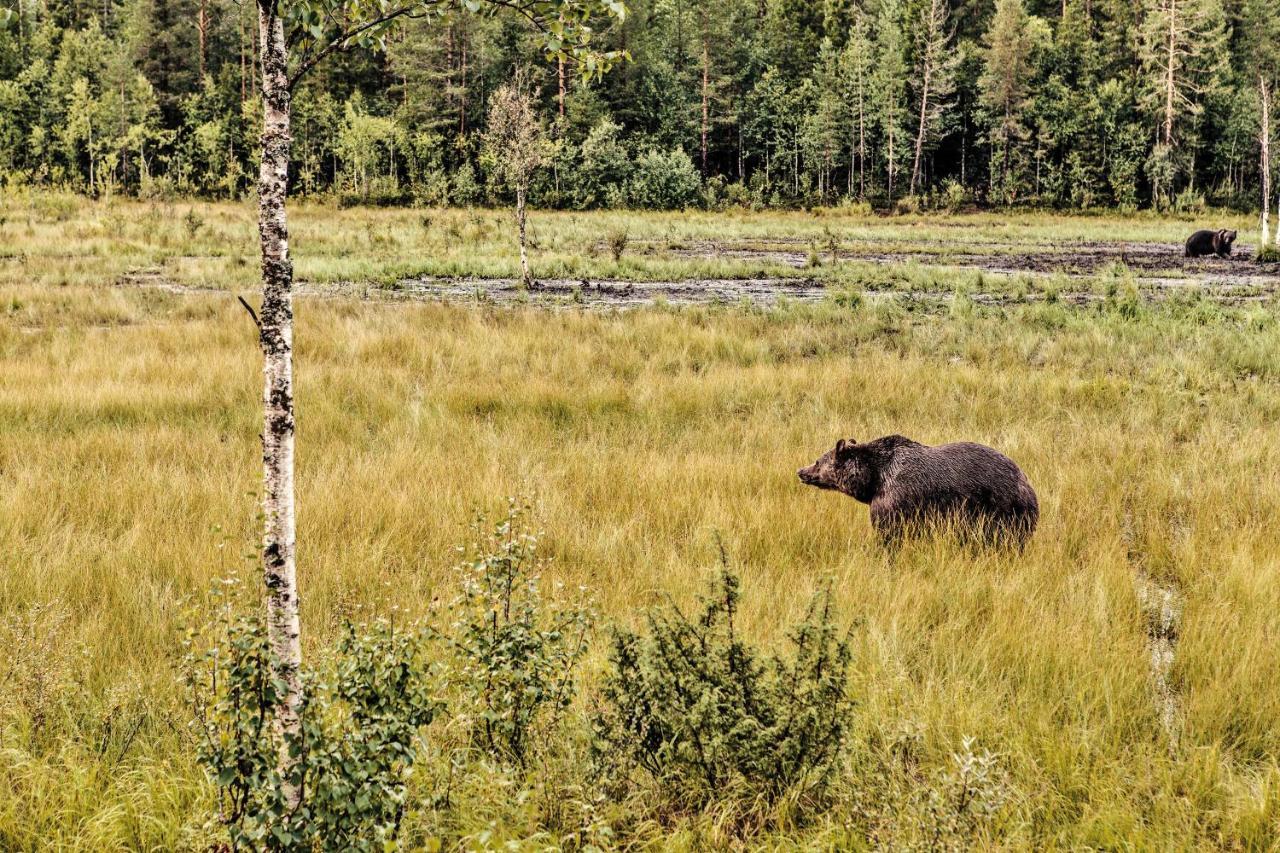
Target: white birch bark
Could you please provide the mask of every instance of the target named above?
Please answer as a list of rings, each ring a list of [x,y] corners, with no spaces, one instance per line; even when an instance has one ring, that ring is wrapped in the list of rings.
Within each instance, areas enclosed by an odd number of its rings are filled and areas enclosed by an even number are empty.
[[[1270,238],[1270,230],[1269,215],[1271,186],[1270,161],[1270,93],[1265,76],[1259,74],[1259,88],[1261,112],[1260,129],[1260,140],[1261,160],[1260,164],[1262,201],[1261,210],[1261,237],[1260,246],[1265,246]],[[1278,235],[1280,235],[1280,219],[1278,221]]]
[[[262,153],[258,190],[263,286],[260,340],[263,356],[263,515],[263,564],[267,599],[268,642],[276,661],[276,679],[285,685],[285,694],[276,715],[279,770],[284,781],[283,794],[289,807],[296,807],[300,793],[294,779],[295,758],[289,755],[288,740],[299,732],[302,700],[300,628],[295,556],[294,435],[292,268],[288,250],[288,235],[285,206],[290,145],[290,97],[285,36],[276,0],[258,0],[263,112]]]

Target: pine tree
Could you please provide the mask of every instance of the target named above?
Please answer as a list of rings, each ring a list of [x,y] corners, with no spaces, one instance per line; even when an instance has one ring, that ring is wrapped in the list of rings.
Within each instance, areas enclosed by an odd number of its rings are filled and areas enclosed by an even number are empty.
[[[848,192],[853,195],[856,164],[858,199],[866,199],[866,186],[867,135],[869,130],[868,101],[871,88],[871,79],[874,67],[873,44],[870,37],[870,29],[866,16],[860,12],[855,12],[848,39],[841,57],[841,64],[849,131],[850,167],[848,177]]]
[[[1156,199],[1166,203],[1170,200],[1178,172],[1188,168],[1198,137],[1196,121],[1201,115],[1206,98],[1222,86],[1227,67],[1225,15],[1219,0],[1146,0],[1139,53],[1143,78],[1143,104],[1148,114],[1155,119],[1158,142],[1149,159],[1148,172]]]
[[[1027,13],[1022,0],[997,0],[996,12],[984,37],[985,52],[983,73],[979,81],[981,103],[987,112],[990,138],[999,170],[998,178],[993,174],[997,166],[993,163],[992,190],[995,197],[1008,204],[1017,195],[1016,148],[1029,134],[1023,120],[1030,88],[1032,65],[1032,53],[1035,43],[1033,20]]]
[[[904,147],[904,120],[906,116],[906,65],[898,0],[883,0],[876,18],[876,33],[873,53],[875,64],[871,80],[873,112],[881,140],[888,197],[892,200]]]

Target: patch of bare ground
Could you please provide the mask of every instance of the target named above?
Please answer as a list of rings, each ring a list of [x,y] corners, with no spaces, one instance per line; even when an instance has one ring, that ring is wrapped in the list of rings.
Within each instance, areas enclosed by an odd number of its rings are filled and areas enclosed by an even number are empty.
[[[400,281],[391,287],[359,282],[323,283],[299,281],[294,288],[299,296],[317,298],[352,298],[383,301],[432,301],[503,305],[532,305],[602,310],[625,309],[658,304],[675,306],[729,304],[748,304],[767,308],[783,302],[812,303],[824,300],[831,292],[825,283],[814,278],[691,279],[676,281],[652,281],[565,279],[538,280],[534,288],[525,289],[517,279],[456,277],[452,278],[417,278]],[[157,269],[127,273],[116,282],[118,286],[151,288],[178,294],[205,294],[222,292],[216,288],[174,282]],[[1240,285],[1220,285],[1204,288],[1207,296],[1220,304],[1237,305],[1266,301],[1275,291],[1274,286]],[[1018,294],[994,290],[968,292],[965,297],[980,305],[991,306],[1033,303],[1049,298],[1041,293]],[[1168,298],[1187,286],[1186,280],[1140,279],[1143,297],[1154,303]],[[1055,292],[1054,297],[1065,304],[1084,305],[1103,300],[1105,296],[1093,289],[1068,289]],[[902,292],[925,307],[948,305],[955,296],[948,290]]]
[[[647,245],[645,253],[704,259],[727,259],[782,264],[800,269],[809,264],[812,250],[825,262],[832,259],[879,264],[915,263],[920,265],[972,270],[995,274],[1057,274],[1072,277],[1092,276],[1121,263],[1141,281],[1153,281],[1165,284],[1210,284],[1275,287],[1280,280],[1280,267],[1254,264],[1254,252],[1251,246],[1239,246],[1232,257],[1186,258],[1181,247],[1158,243],[1085,241],[1063,246],[1044,243],[1010,243],[950,240],[912,240],[910,245],[877,239],[840,239],[834,249],[830,245],[787,239],[745,243],[718,242],[682,243],[664,249],[658,244]]]

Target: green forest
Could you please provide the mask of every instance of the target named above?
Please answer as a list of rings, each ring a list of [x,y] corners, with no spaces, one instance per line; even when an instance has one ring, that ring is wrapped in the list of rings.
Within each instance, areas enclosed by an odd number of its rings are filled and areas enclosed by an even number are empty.
[[[482,141],[489,95],[523,69],[535,84],[548,155],[530,190],[531,204],[547,208],[784,207],[846,203],[883,208],[994,206],[1194,210],[1207,204],[1256,211],[1266,193],[1269,102],[1280,76],[1280,16],[1270,0],[723,0],[632,0],[625,19],[595,37],[600,48],[625,52],[626,59],[597,80],[544,54],[545,44],[520,17],[466,13],[463,2],[398,29],[382,51],[350,49],[317,66],[294,93],[291,193],[378,204],[470,205],[502,202],[506,193]],[[0,181],[7,185],[64,188],[95,195],[240,197],[253,192],[260,127],[256,8],[231,0],[5,0],[0,35]]]

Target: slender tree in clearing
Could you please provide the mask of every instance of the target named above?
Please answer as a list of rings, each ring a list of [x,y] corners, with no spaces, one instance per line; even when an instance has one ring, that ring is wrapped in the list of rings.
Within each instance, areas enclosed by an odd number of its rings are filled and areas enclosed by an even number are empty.
[[[930,136],[934,133],[948,105],[947,101],[954,89],[954,70],[960,56],[949,48],[952,34],[949,28],[947,0],[928,0],[928,6],[921,10],[921,18],[916,33],[916,49],[915,78],[920,97],[919,118],[914,151],[913,169],[910,184],[910,194],[915,195],[921,183],[923,155]]]
[[[275,715],[282,797],[292,809],[300,800],[295,771],[303,701],[300,676],[301,656],[299,601],[296,573],[292,265],[289,254],[286,209],[287,173],[291,150],[290,115],[292,91],[305,74],[330,55],[355,48],[380,51],[397,23],[410,18],[441,17],[453,11],[489,13],[504,9],[524,17],[542,34],[548,54],[577,61],[585,77],[600,74],[620,56],[595,50],[591,43],[595,21],[620,21],[627,11],[621,0],[423,0],[401,4],[385,0],[257,0],[263,121],[258,197],[263,289],[258,330],[264,359],[263,494],[263,556],[269,644],[275,660],[275,679],[284,685],[282,702]]]
[[[487,128],[484,136],[485,147],[499,177],[515,194],[515,215],[517,224],[523,285],[528,288],[534,284],[529,268],[526,244],[526,203],[529,184],[537,170],[543,166],[547,157],[535,100],[528,88],[528,81],[523,72],[518,72],[513,80],[499,87],[490,97]]]
[[[1259,133],[1260,151],[1261,203],[1261,235],[1260,246],[1265,246],[1270,239],[1269,218],[1271,169],[1270,164],[1270,88],[1265,76],[1260,74],[1259,79],[1260,113],[1260,129]],[[1278,222],[1278,231],[1280,231],[1280,222]]]

